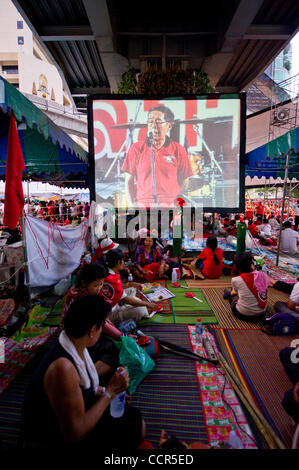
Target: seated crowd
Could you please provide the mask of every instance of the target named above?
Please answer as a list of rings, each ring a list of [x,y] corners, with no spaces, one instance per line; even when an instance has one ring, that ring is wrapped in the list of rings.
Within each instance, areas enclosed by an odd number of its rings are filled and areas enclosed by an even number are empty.
[[[243,217],[237,216],[233,219],[226,217],[217,219],[213,233],[208,233],[205,247],[196,259],[175,256],[172,245],[162,245],[153,233],[147,232],[129,252],[132,260],[128,268],[124,263],[124,254],[117,243],[108,238],[102,239],[93,254],[90,263],[82,263],[78,270],[75,283],[67,292],[60,328],[60,334],[54,346],[44,357],[35,373],[25,398],[23,426],[24,448],[42,447],[49,448],[53,446],[93,449],[98,442],[103,448],[127,451],[146,447],[145,434],[145,424],[139,410],[127,404],[122,418],[111,418],[109,411],[109,405],[115,396],[128,388],[129,380],[128,372],[123,368],[119,368],[119,352],[113,341],[123,335],[117,327],[119,323],[127,319],[139,320],[148,318],[159,306],[138,297],[142,282],[171,279],[172,268],[180,268],[182,278],[189,276],[199,280],[220,278],[223,271],[223,251],[219,248],[215,231],[218,236],[237,236],[237,225]],[[224,298],[228,300],[232,313],[237,319],[251,322],[260,321],[267,316],[267,294],[269,287],[287,292],[290,296],[289,303],[282,305],[276,303],[273,310],[289,312],[299,316],[297,309],[299,305],[299,282],[293,287],[280,281],[272,281],[263,271],[257,270],[252,253],[244,252],[235,256],[234,261],[235,274],[232,278],[231,290],[224,290]],[[291,376],[295,388],[286,394],[283,405],[295,421],[299,422],[299,374],[293,368]],[[253,237],[272,237],[272,224],[269,220],[257,225],[250,219],[247,226]],[[281,359],[288,373],[290,369],[290,349],[281,353]],[[134,280],[128,280],[128,271],[132,274]],[[285,226],[297,235],[286,222]]]

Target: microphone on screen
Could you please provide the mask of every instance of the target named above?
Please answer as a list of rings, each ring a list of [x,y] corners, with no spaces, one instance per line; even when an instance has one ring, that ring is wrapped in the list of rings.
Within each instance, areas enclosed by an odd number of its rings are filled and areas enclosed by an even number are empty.
[[[153,143],[153,132],[149,130],[147,134],[147,143],[150,147]]]

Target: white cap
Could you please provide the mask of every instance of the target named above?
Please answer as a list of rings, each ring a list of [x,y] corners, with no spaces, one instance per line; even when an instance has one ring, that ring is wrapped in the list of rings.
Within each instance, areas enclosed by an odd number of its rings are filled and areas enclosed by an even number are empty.
[[[120,246],[118,245],[120,244],[115,243],[109,238],[104,238],[100,243],[100,247],[102,251],[103,252],[107,252]]]

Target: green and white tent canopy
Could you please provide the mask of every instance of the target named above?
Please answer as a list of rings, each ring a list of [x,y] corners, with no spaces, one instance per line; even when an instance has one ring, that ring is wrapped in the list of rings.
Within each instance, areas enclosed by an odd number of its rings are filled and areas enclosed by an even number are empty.
[[[25,122],[26,130],[18,130],[19,137],[25,162],[25,170],[22,175],[23,179],[51,182],[63,186],[88,188],[88,153],[74,141],[63,131],[45,114],[9,83],[0,76],[0,179],[5,180],[8,131],[10,115],[13,111],[18,123]]]

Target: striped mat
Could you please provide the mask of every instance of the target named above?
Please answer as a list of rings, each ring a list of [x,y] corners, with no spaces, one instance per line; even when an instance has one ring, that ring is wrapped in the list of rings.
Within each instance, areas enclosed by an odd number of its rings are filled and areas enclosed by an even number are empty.
[[[261,322],[250,322],[237,319],[232,313],[228,300],[223,299],[223,288],[203,288],[203,292],[208,302],[211,306],[217,318],[218,322],[217,326],[211,326],[215,328],[252,329],[259,330],[261,326]],[[283,293],[270,288],[268,292],[268,306],[273,307],[274,303],[278,301],[286,301],[289,297]]]
[[[197,381],[194,361],[169,353],[161,352],[156,366],[140,385],[132,398],[132,404],[140,409],[146,423],[147,439],[157,448],[161,431],[163,429],[181,439],[188,441],[198,440],[207,444],[207,436]],[[176,325],[143,325],[142,331],[159,339],[174,343],[191,351],[192,350],[186,326]]]
[[[11,450],[16,448],[18,439],[20,432],[22,407],[26,390],[34,371],[44,354],[51,346],[56,339],[56,334],[54,333],[46,343],[38,351],[38,352],[30,361],[4,391],[0,396],[0,433],[2,446],[1,450]]]
[[[233,279],[229,276],[221,276],[220,278],[216,279],[209,279],[199,280],[187,279],[186,281],[187,285],[191,288],[214,288],[223,287],[221,288],[230,287],[231,285],[231,279]]]
[[[203,324],[210,325],[219,323],[217,319],[213,312],[198,312],[193,314],[187,313],[173,314],[163,315],[159,314],[155,314],[152,318],[144,320],[139,321],[137,325],[154,324],[172,324],[185,325],[189,324],[191,325],[195,325],[198,317],[200,316]]]
[[[223,353],[229,364],[237,374],[245,387],[249,392],[271,426],[286,446],[289,449],[294,431],[289,417],[284,410],[281,404],[285,392],[290,389],[292,385],[288,378],[280,361],[279,356],[279,351],[285,347],[289,346],[292,340],[296,336],[268,336],[260,331],[248,330],[229,330],[221,329],[213,332]]]
[[[22,407],[26,390],[35,367],[37,366],[41,358],[38,354],[32,359],[22,371],[9,386],[0,396],[0,432],[3,450],[8,450],[16,448],[20,431]]]
[[[4,392],[4,391],[10,384],[20,373],[26,365],[26,364],[32,360],[35,354],[31,351],[22,349],[18,343],[9,338],[1,338],[1,342],[4,348],[4,358],[1,357],[0,368],[0,394]]]

